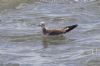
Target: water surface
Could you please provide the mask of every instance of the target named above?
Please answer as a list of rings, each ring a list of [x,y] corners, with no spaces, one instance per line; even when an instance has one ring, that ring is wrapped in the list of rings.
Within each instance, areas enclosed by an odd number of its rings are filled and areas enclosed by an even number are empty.
[[[100,66],[100,25],[100,1],[98,0],[61,0],[63,1],[59,0],[32,0],[26,1],[28,0],[23,1],[15,0],[14,1],[10,0],[11,1],[6,0],[4,1],[2,0],[3,4],[1,4],[0,11],[0,66]],[[56,28],[62,28],[68,25],[78,24],[79,26],[75,29],[72,31],[68,33],[63,36],[52,36],[44,37],[42,34],[41,28],[37,26],[41,21],[45,21],[46,22],[46,26],[51,29]],[[7,5],[2,5],[5,4]]]

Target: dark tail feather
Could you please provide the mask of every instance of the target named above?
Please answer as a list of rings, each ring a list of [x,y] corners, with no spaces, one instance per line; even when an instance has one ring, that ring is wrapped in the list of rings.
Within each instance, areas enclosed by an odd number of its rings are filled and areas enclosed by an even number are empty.
[[[74,25],[65,27],[64,29],[68,28],[65,32],[65,33],[70,31],[77,27],[79,25],[76,24]]]

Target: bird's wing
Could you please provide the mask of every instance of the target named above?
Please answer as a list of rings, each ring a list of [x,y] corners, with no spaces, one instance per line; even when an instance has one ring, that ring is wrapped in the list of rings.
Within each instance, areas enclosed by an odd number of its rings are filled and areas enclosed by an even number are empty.
[[[57,35],[62,34],[66,31],[65,30],[57,29],[53,30],[47,30],[47,33],[50,35]]]
[[[78,26],[77,24],[69,26],[68,26],[62,29],[65,30],[67,32],[71,31],[72,30]]]

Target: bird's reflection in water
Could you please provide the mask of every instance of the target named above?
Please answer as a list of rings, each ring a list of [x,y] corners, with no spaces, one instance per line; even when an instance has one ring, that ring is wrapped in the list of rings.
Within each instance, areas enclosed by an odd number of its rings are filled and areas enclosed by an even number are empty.
[[[56,45],[61,44],[65,44],[65,37],[62,35],[58,36],[42,36],[42,43],[44,47],[45,48],[46,48],[50,45],[52,45],[50,44],[54,45],[58,44]]]

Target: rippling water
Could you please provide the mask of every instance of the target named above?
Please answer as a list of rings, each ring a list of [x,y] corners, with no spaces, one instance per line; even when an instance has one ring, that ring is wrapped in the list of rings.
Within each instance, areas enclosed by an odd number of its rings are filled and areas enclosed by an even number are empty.
[[[1,4],[0,11],[0,66],[100,66],[100,1],[98,0],[21,0],[0,0],[0,6]],[[79,26],[74,30],[68,33],[63,36],[56,36],[52,37],[52,36],[45,37],[42,35],[41,28],[37,26],[41,21],[45,21],[48,28],[61,28],[66,26],[67,25],[78,24]]]

